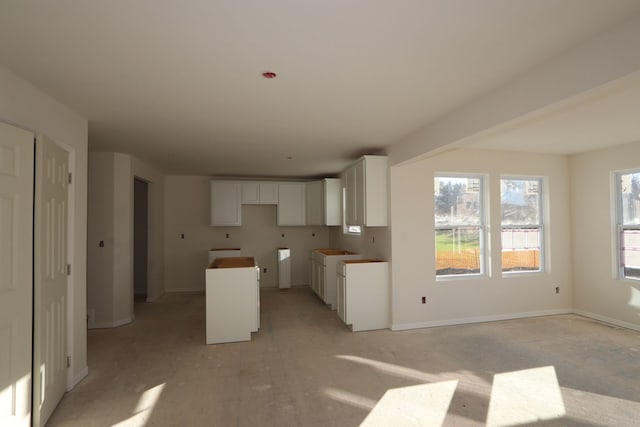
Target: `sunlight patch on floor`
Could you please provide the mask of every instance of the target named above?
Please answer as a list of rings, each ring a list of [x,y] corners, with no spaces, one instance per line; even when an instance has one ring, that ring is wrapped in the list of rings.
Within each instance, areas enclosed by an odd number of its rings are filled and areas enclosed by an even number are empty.
[[[487,419],[487,426],[495,427],[502,426],[512,426],[559,418],[564,416],[566,412],[554,366],[537,368],[496,374],[494,378]]]
[[[166,384],[164,383],[147,390],[142,394],[133,413],[133,416],[123,421],[113,425],[112,427],[141,427],[146,425],[153,411],[153,410],[159,399]]]
[[[329,387],[324,389],[324,393],[329,397],[337,401],[351,405],[362,409],[371,410],[376,405],[376,401],[363,396],[352,393],[345,391]]]
[[[456,380],[391,389],[387,391],[362,423],[360,427],[393,426],[439,426],[443,423],[458,383],[457,379]]]
[[[341,359],[369,366],[381,372],[399,377],[415,380],[433,382],[438,382],[444,380],[441,376],[430,374],[417,370],[375,360],[351,355],[337,355],[334,357]]]

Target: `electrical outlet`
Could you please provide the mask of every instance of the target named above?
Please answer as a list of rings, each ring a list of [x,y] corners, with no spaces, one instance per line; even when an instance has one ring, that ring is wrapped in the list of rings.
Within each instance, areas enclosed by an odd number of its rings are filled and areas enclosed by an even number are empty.
[[[559,294],[559,287],[558,285],[555,289],[556,294]]]
[[[315,233],[312,233],[312,237],[315,237]]]
[[[181,235],[181,239],[185,239],[185,235],[183,232]]]
[[[421,302],[422,304],[426,304],[426,296],[422,296],[421,298]]]
[[[283,234],[282,232],[281,237],[284,238],[285,236],[284,232]]]
[[[104,241],[102,239],[99,243],[99,247],[104,247],[105,245]]]
[[[226,233],[226,238],[228,239],[230,237],[229,233]]]
[[[267,268],[263,268],[263,273],[267,274],[265,273],[267,273]]]

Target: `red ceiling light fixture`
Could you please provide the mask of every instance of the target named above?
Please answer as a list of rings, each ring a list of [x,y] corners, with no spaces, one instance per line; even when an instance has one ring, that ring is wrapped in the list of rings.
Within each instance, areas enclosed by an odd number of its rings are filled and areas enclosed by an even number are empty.
[[[267,79],[272,79],[276,77],[277,76],[275,72],[270,71],[266,71],[262,73],[262,76]]]

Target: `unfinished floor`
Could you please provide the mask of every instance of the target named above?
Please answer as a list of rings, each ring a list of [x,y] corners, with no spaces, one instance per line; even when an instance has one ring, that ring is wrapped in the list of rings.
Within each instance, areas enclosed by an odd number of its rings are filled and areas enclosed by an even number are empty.
[[[248,342],[205,346],[204,294],[168,294],[154,303],[136,304],[136,322],[116,329],[88,331],[89,376],[63,398],[48,426],[311,426],[488,425],[636,426],[640,424],[640,334],[571,315],[567,315],[397,332],[383,331],[351,333],[332,312],[307,288],[293,288],[289,293],[263,289],[261,303],[261,330]]]

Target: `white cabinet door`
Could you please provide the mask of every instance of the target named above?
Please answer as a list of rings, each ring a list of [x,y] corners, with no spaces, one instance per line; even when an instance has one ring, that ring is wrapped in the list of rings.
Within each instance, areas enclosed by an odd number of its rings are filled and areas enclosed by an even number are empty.
[[[324,180],[324,225],[329,226],[338,226],[342,225],[342,188],[340,178],[328,178]]]
[[[241,226],[241,184],[237,182],[223,181],[214,181],[210,181],[211,209],[211,220],[210,225],[215,226]]]
[[[373,226],[388,226],[388,161],[386,156],[364,156],[344,171],[343,177],[346,191],[345,198],[345,216],[347,225]]]
[[[306,183],[306,225],[323,225],[324,221],[324,185],[323,181],[316,181],[312,182]]]
[[[278,204],[278,183],[274,182],[251,182],[242,182],[242,204]]]
[[[274,182],[242,182],[242,204],[277,204],[278,200],[278,184]]]
[[[277,218],[278,226],[304,226],[306,221],[305,207],[306,203],[305,194],[305,183],[280,183],[278,187],[278,193]]]
[[[242,188],[242,204],[259,204],[259,182],[244,182],[241,184]]]
[[[363,159],[354,165],[354,195],[355,199],[354,206],[355,213],[354,214],[354,223],[348,225],[358,225],[365,226],[365,208],[366,204],[365,193],[365,163]]]
[[[270,182],[268,183],[259,183],[259,202],[262,204],[278,204],[278,184],[274,182]]]
[[[337,278],[337,311],[339,318],[346,324],[350,324],[347,320],[346,307],[347,307],[346,298],[346,277],[338,273]]]

